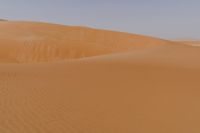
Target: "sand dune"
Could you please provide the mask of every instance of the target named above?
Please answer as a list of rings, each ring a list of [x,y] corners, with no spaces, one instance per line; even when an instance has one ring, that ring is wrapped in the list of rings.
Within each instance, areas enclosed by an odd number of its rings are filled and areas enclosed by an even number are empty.
[[[42,23],[22,22],[2,21],[4,22],[0,22],[0,33],[1,45],[6,45],[1,52],[0,60],[3,60],[4,63],[6,58],[8,62],[23,63],[55,61],[66,59],[70,59],[86,57],[108,54],[115,53],[131,51],[138,49],[148,48],[153,46],[170,44],[171,42],[164,40],[157,39],[138,35],[134,35],[126,33],[115,32],[102,30],[97,30],[89,28],[81,27],[74,27]]]
[[[200,63],[200,48],[187,45],[177,42],[173,42],[144,36],[80,27],[72,27],[42,23],[20,22],[0,22],[0,119],[0,132],[5,133],[113,133],[199,133],[200,109],[199,105],[200,99],[199,95]]]
[[[8,21],[5,19],[0,19],[0,21]]]
[[[200,41],[198,40],[178,40],[179,43],[182,43],[193,46],[200,46]]]

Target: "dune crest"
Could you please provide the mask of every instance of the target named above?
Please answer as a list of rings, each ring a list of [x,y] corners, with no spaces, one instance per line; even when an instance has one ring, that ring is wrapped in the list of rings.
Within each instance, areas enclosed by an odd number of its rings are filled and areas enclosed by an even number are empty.
[[[0,50],[1,48],[0,62],[21,63],[43,62],[56,61],[67,59],[72,59],[103,55],[108,54],[116,53],[120,53],[142,49],[149,48],[155,46],[169,45],[174,43],[168,41],[144,36],[125,33],[94,29],[90,28],[71,26],[56,25],[52,24],[31,22],[20,22],[8,21],[6,22],[0,22]]]

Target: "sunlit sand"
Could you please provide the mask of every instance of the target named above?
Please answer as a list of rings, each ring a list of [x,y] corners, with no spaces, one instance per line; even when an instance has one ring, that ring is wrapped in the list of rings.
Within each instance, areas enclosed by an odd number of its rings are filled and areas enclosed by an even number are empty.
[[[139,35],[81,27],[57,25],[45,23],[27,22],[1,21],[0,24],[0,132],[3,133],[196,133],[200,132],[200,128],[199,124],[200,118],[200,99],[199,95],[200,91],[200,48],[191,46],[185,43],[181,42],[165,40]]]

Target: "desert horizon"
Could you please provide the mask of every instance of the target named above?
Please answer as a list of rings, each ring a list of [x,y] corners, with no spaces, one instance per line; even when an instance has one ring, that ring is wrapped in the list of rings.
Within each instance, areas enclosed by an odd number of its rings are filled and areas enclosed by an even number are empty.
[[[198,26],[200,21],[199,14],[199,9],[200,2],[195,0],[187,0],[183,1],[175,0],[162,1],[156,0],[136,0],[132,1],[124,0],[103,0],[99,1],[79,0],[60,0],[62,1],[42,0],[38,1],[32,0],[7,0],[1,2],[0,7],[0,133],[200,133],[200,96],[200,33]]]
[[[80,133],[84,132],[91,133],[103,132],[108,133],[120,133],[124,132],[129,133],[138,132],[147,133],[178,133],[199,132],[200,130],[198,123],[200,119],[199,96],[199,91],[200,65],[199,61],[200,53],[200,47],[194,46],[194,41],[181,41],[166,40],[140,35],[81,27],[77,27],[35,22],[17,21],[0,21],[0,113],[0,132],[5,133],[53,133],[57,132],[62,133]]]

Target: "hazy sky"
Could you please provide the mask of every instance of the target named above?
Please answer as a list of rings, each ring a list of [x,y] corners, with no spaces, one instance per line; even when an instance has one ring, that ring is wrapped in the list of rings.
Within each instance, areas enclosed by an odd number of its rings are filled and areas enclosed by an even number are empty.
[[[8,19],[13,20],[25,20],[42,21],[62,24],[71,25],[79,25],[100,28],[115,30],[148,35],[161,37],[162,38],[200,38],[200,0],[0,0],[0,18]]]

